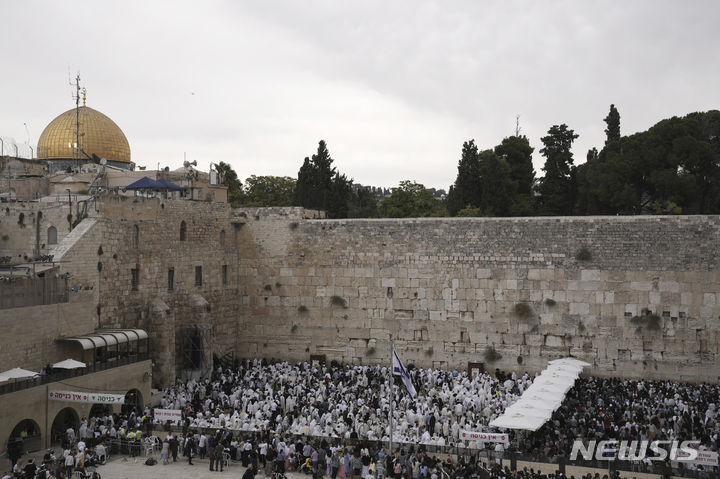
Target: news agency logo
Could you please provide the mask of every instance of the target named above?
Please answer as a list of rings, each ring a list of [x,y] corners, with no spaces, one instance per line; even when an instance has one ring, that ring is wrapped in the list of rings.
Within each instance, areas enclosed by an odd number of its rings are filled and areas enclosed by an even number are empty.
[[[611,461],[615,460],[628,461],[648,460],[655,461],[665,461],[668,457],[672,461],[693,461],[698,458],[699,441],[662,441],[658,440],[652,441],[629,441],[607,440],[599,441],[591,440],[585,444],[581,439],[575,439],[569,460],[577,460],[579,454],[584,460],[592,460]],[[669,451],[664,446],[670,446]]]

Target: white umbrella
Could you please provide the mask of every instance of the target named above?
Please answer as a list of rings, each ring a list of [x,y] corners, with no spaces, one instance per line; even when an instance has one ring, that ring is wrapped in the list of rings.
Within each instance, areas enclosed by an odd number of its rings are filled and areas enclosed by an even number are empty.
[[[52,369],[74,369],[87,367],[85,363],[72,359],[66,359],[66,360],[53,364]]]
[[[38,375],[38,373],[26,370],[19,368],[13,368],[13,369],[0,373],[0,382],[6,381],[12,379],[19,379],[33,377]]]

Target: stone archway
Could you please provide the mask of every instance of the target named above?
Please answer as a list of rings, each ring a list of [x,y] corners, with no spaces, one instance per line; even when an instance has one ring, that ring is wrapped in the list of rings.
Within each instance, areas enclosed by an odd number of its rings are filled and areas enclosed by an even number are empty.
[[[95,417],[103,417],[112,414],[112,406],[106,404],[102,404],[96,403],[91,406],[88,417],[88,419]]]
[[[125,396],[125,400],[122,406],[122,413],[126,415],[133,411],[141,414],[143,409],[143,397],[141,392],[137,389],[132,389],[127,392]]]
[[[51,444],[61,443],[65,447],[65,442],[68,438],[66,434],[69,428],[73,429],[76,439],[78,436],[78,432],[80,425],[79,415],[73,407],[65,407],[56,414],[51,427],[50,436],[50,440]]]
[[[17,459],[23,453],[30,451],[39,451],[42,447],[42,435],[39,425],[32,419],[23,419],[14,427],[7,440],[7,446],[8,454],[12,459],[17,452]]]

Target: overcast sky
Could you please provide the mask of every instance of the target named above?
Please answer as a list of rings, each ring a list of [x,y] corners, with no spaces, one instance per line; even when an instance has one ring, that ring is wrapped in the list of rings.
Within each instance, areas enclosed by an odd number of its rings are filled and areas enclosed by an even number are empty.
[[[644,130],[666,117],[720,108],[720,1],[672,1],[374,1],[127,1],[120,2],[27,0],[3,3],[0,40],[3,71],[0,80],[0,137],[13,137],[20,144],[29,141],[34,148],[44,127],[56,116],[74,106],[67,75],[79,73],[88,93],[88,105],[110,116],[128,136],[134,163],[152,168],[181,166],[184,154],[205,170],[211,162],[228,161],[243,179],[252,174],[296,176],[304,157],[313,154],[320,139],[325,139],[338,169],[359,183],[388,187],[408,178],[437,188],[447,188],[454,180],[463,141],[474,138],[481,149],[491,148],[515,131],[515,116],[520,114],[520,127],[534,148],[535,173],[542,176],[541,138],[551,125],[565,123],[580,135],[574,146],[576,163],[583,163],[587,149],[604,145],[604,119],[612,102],[620,109],[622,134]]]

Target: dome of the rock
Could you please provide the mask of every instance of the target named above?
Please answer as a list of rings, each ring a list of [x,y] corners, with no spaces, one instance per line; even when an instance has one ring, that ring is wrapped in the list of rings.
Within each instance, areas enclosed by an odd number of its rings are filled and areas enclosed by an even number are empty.
[[[111,162],[126,163],[131,163],[130,147],[126,137],[122,130],[108,117],[102,113],[86,106],[81,106],[77,110],[74,108],[63,113],[50,122],[40,136],[37,146],[37,158],[41,160],[87,160],[94,154]],[[76,136],[75,131],[79,119],[80,148],[85,154],[75,151]]]

